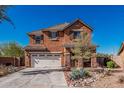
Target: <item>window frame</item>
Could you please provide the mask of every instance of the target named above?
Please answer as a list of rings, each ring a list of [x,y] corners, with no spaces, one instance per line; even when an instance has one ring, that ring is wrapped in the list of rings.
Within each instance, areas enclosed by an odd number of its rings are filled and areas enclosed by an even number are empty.
[[[79,31],[73,31],[73,35],[74,39],[82,39],[81,32]]]
[[[58,38],[58,32],[50,32],[51,34],[51,40],[57,40]]]
[[[36,35],[35,38],[35,44],[40,44],[44,42],[42,42],[43,40],[43,35]]]

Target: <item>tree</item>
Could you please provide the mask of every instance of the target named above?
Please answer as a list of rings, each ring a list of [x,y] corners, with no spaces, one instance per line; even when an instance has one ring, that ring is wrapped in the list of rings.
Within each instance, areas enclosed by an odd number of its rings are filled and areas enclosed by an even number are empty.
[[[2,44],[0,49],[2,50],[0,52],[1,56],[14,57],[20,57],[24,56],[24,52],[21,46],[18,44],[14,42],[12,42],[8,43]]]
[[[97,57],[100,57],[111,58],[111,56],[114,56],[110,54],[98,53],[97,52]]]
[[[85,32],[83,34],[83,39],[77,39],[75,43],[74,44],[74,48],[72,50],[73,55],[72,58],[74,61],[79,63],[81,65],[77,65],[79,66],[82,65],[83,67],[83,59],[89,59],[91,56],[91,50],[89,46],[90,46],[88,34]],[[83,41],[82,42],[82,40],[83,40]]]
[[[7,5],[0,5],[0,23],[4,22],[2,21],[7,21],[11,24],[12,24],[14,28],[14,23],[12,21],[8,16],[6,12],[6,9],[7,11],[8,7],[11,7]]]

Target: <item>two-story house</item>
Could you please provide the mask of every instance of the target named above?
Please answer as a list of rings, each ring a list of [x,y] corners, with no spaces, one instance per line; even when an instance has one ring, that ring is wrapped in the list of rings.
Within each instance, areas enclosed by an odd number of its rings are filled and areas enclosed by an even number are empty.
[[[96,67],[97,65],[96,58],[95,53],[96,55],[96,46],[92,45],[91,40],[91,36],[92,32],[93,32],[91,28],[79,19],[76,20],[70,23],[65,23],[57,25],[47,28],[36,31],[35,31],[28,33],[28,34],[30,41],[29,45],[24,48],[25,50],[25,66],[30,67],[43,67],[47,66],[51,67],[58,66],[72,66],[71,57],[71,48],[73,48],[74,47],[73,42],[74,42],[76,38],[78,38],[84,35],[82,35],[85,30],[88,34],[90,47],[93,49],[93,56],[91,57],[90,64],[91,67]]]

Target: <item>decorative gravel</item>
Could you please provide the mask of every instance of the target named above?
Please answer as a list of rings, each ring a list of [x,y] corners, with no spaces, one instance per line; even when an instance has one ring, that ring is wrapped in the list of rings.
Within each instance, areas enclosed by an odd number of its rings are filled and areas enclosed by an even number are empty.
[[[66,72],[65,73],[66,80],[69,87],[76,87],[91,88],[107,88],[120,87],[124,87],[124,83],[121,83],[121,85],[118,81],[119,77],[119,75],[124,75],[124,72],[123,71],[119,71],[118,73],[118,71],[114,71],[110,73],[109,72],[105,70],[106,71],[101,72],[95,71],[90,71],[91,77],[85,78],[86,77],[82,78],[81,78],[78,80],[71,80],[70,78],[70,74],[71,72],[70,71]]]

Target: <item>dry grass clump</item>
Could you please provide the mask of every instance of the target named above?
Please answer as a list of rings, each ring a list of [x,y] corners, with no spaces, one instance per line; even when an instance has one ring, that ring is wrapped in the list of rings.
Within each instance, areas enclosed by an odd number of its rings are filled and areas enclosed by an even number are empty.
[[[23,68],[12,66],[11,64],[10,66],[0,65],[0,76],[2,76],[12,73],[16,72],[22,69]]]
[[[104,73],[105,76],[111,76],[112,74],[111,70],[105,70]]]
[[[124,76],[122,75],[121,74],[118,78],[118,82],[122,84],[123,82],[124,84]]]
[[[8,74],[8,68],[7,70],[6,66],[2,65],[0,65],[0,76],[3,76]]]

